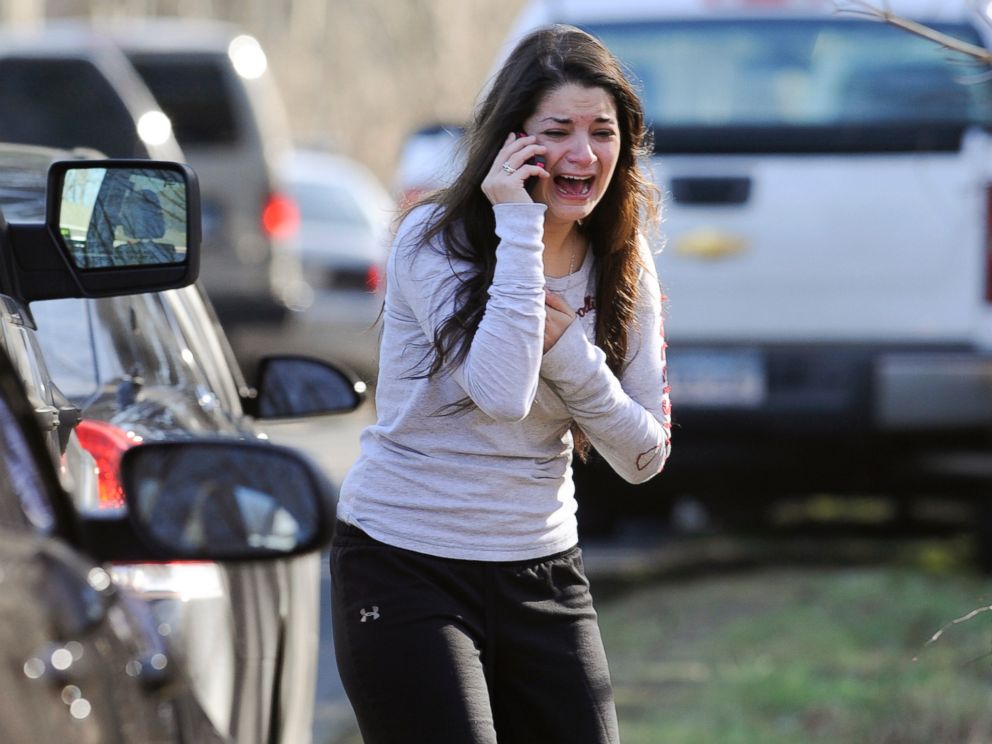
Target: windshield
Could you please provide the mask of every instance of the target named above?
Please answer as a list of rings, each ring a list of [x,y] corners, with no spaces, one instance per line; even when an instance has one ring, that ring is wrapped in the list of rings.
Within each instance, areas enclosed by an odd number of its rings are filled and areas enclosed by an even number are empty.
[[[80,59],[8,58],[0,60],[0,141],[69,148],[90,147],[112,157],[140,157],[148,155],[137,136],[136,124],[119,95],[104,75],[90,62]]]
[[[291,187],[299,208],[301,217],[305,221],[322,223],[327,222],[372,230],[374,227],[362,208],[353,192],[343,187],[303,182],[297,182]]]
[[[588,26],[587,30],[601,38],[628,67],[641,87],[648,122],[656,126],[656,145],[660,151],[678,150],[686,144],[677,130],[713,141],[715,132],[735,127],[781,135],[785,129],[825,129],[869,132],[872,128],[955,128],[992,122],[992,83],[980,77],[983,68],[931,42],[882,23],[845,20],[798,20],[766,19],[742,21],[689,21]],[[938,26],[939,30],[974,44],[981,43],[975,30],[967,25]],[[738,142],[742,149],[759,146],[760,139]],[[665,142],[666,134],[674,134],[672,141]],[[829,150],[830,141],[819,144]]]
[[[184,146],[230,145],[238,141],[240,134],[228,84],[225,79],[224,58],[214,55],[174,57],[135,53],[129,56],[132,63],[170,120],[177,140]]]

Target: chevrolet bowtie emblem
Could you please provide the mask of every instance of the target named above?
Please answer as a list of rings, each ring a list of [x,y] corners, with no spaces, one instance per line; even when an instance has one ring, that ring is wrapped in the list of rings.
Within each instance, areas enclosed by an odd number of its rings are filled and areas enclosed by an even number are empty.
[[[747,242],[743,237],[711,229],[698,229],[686,233],[676,239],[675,244],[676,251],[681,254],[704,259],[714,259],[727,257],[741,252],[747,249]]]

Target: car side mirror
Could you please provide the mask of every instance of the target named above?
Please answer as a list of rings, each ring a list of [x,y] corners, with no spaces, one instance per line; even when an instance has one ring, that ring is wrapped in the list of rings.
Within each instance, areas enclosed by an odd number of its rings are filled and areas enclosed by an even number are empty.
[[[147,561],[175,560],[240,561],[289,557],[320,549],[329,541],[333,526],[335,489],[312,463],[294,450],[263,442],[203,439],[148,443],[128,449],[121,458],[120,473],[127,513],[113,518],[87,516],[80,519],[87,549],[100,560]]]
[[[199,271],[200,203],[196,176],[187,165],[165,161],[104,159],[58,161],[49,167],[45,225],[11,224],[9,229],[17,266],[20,296],[27,301],[68,297],[101,297],[181,287],[194,282]]]
[[[138,534],[153,545],[184,559],[239,560],[300,554],[319,549],[331,533],[331,494],[313,466],[292,450],[268,444],[217,442],[170,442],[131,448],[121,460],[121,475],[129,516]]]
[[[264,420],[306,417],[351,412],[364,402],[366,395],[366,383],[349,375],[335,366],[322,360],[301,356],[271,356],[260,360],[255,398],[246,402],[246,409],[249,414]]]

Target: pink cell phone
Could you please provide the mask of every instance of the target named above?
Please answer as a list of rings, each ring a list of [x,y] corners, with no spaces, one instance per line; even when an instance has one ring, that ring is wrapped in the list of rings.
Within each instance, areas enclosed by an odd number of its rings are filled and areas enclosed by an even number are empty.
[[[537,155],[526,161],[526,165],[538,165],[543,168],[546,167],[546,160],[543,156]],[[517,138],[529,136],[522,130],[516,132]]]
[[[542,156],[536,155],[526,161],[526,165],[537,165],[543,168],[546,168],[546,159]],[[536,176],[532,176],[524,182],[525,188],[529,190],[536,182],[538,180]],[[528,136],[522,129],[516,132],[517,138]]]

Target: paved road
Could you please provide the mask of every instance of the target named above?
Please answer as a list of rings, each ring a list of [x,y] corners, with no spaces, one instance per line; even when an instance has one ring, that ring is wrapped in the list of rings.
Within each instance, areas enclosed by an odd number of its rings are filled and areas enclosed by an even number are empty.
[[[371,403],[367,403],[355,413],[302,423],[267,425],[267,431],[274,442],[299,448],[319,464],[333,481],[339,484],[358,453],[358,439],[361,429],[373,420],[374,415]],[[318,674],[313,744],[325,744],[337,734],[355,728],[354,718],[337,673],[332,642],[329,593],[330,586],[326,553],[323,557],[323,566],[320,590],[320,628]]]
[[[321,607],[318,674],[315,709],[314,732],[313,744],[324,744],[337,734],[356,727],[354,716],[346,697],[337,672],[332,641],[332,632],[330,614],[330,583],[328,574],[325,570],[322,576],[320,606]]]

